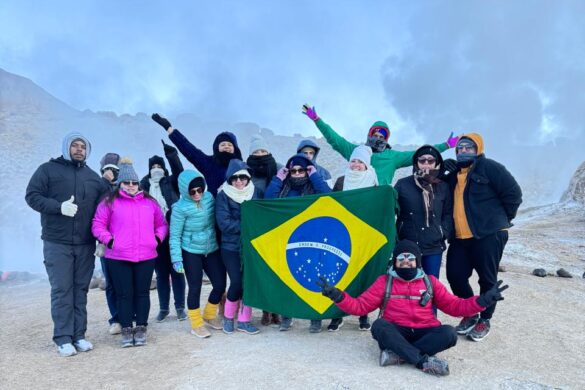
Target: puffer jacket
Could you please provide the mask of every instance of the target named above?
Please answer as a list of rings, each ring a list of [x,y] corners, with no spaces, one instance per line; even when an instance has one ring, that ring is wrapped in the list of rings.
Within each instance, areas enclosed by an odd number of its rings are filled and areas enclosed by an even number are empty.
[[[477,303],[477,295],[466,299],[456,297],[450,293],[440,281],[433,276],[428,276],[433,287],[433,299],[425,307],[420,306],[418,298],[426,288],[421,272],[418,277],[410,281],[403,280],[394,272],[391,295],[384,312],[383,318],[391,323],[410,328],[424,328],[440,326],[441,322],[435,317],[432,308],[433,304],[445,313],[455,317],[471,316],[486,309]],[[382,275],[363,293],[359,297],[354,298],[345,293],[342,301],[336,304],[340,309],[349,314],[356,315],[365,315],[377,309],[382,308],[386,284],[388,276]]]
[[[168,227],[165,217],[155,199],[145,197],[144,193],[140,192],[133,196],[128,195],[125,191],[119,190],[119,195],[110,205],[105,199],[99,204],[93,219],[92,230],[94,236],[102,243],[106,245],[104,257],[108,259],[138,262],[157,258],[157,244],[163,241],[168,233]],[[113,239],[113,247],[108,249],[107,244]]]
[[[240,239],[240,232],[241,214],[240,209],[241,205],[232,199],[221,190],[217,195],[216,200],[216,221],[218,226],[221,231],[221,249],[228,250],[234,252],[240,252],[241,248]],[[240,160],[232,159],[226,172],[226,180],[236,172],[243,169],[247,169],[247,165]],[[252,199],[258,199],[262,198],[262,192],[255,187]]]
[[[215,251],[218,249],[215,228],[215,201],[211,193],[207,191],[207,186],[199,203],[192,200],[189,194],[189,185],[196,177],[202,177],[200,172],[193,170],[185,170],[179,175],[178,183],[181,196],[180,200],[173,205],[172,210],[169,241],[170,245],[171,262],[179,262],[183,261],[182,254],[182,250],[195,254],[206,255]]]
[[[64,137],[61,157],[55,158],[39,166],[31,178],[26,189],[25,200],[30,207],[41,214],[42,240],[57,243],[71,245],[94,244],[95,240],[91,233],[92,218],[101,197],[110,191],[106,180],[99,177],[97,173],[87,166],[85,162],[73,162],[69,156],[69,148],[74,139],[82,137],[79,133],[72,132]],[[61,212],[61,203],[70,199],[73,194],[74,202],[78,207],[78,211],[74,217],[63,216]],[[86,158],[90,156],[91,146],[87,141]]]

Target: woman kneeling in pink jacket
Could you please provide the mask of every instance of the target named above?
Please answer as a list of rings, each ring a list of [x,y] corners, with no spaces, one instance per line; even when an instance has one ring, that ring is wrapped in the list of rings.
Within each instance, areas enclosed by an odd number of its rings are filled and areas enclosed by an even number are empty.
[[[105,257],[117,297],[118,314],[122,328],[122,347],[146,345],[147,322],[150,308],[150,287],[158,245],[164,240],[168,233],[168,227],[164,216],[156,200],[139,189],[139,179],[130,159],[122,159],[119,165],[120,169],[118,178],[119,188],[108,195],[98,206],[92,223],[92,233],[101,243],[106,244]],[[134,315],[135,315],[136,327],[132,329]]]

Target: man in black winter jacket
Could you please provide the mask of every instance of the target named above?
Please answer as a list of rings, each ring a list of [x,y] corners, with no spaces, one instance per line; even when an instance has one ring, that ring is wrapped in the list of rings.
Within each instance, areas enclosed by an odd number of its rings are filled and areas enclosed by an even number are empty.
[[[41,214],[41,218],[44,262],[51,286],[51,313],[54,325],[53,340],[57,345],[60,356],[73,356],[79,351],[87,352],[94,347],[85,338],[87,323],[87,294],[95,263],[95,240],[91,232],[91,225],[96,207],[101,197],[108,189],[104,180],[84,163],[92,150],[88,140],[81,134],[73,132],[65,136],[62,146],[62,156],[41,165],[34,173],[27,187],[25,199],[29,206]]]
[[[450,238],[450,244],[447,254],[447,278],[454,294],[464,299],[473,296],[473,291],[468,281],[474,269],[479,276],[480,295],[496,286],[499,265],[508,237],[508,231],[522,201],[522,193],[519,185],[507,169],[501,164],[485,157],[483,139],[478,133],[470,133],[462,136],[457,143],[456,150],[457,162],[450,160],[444,161],[444,168],[449,172],[447,179],[453,192],[453,209],[454,233]],[[487,336],[490,330],[490,320],[495,310],[495,303],[477,316],[464,318],[456,328],[457,332],[475,341],[480,341]]]

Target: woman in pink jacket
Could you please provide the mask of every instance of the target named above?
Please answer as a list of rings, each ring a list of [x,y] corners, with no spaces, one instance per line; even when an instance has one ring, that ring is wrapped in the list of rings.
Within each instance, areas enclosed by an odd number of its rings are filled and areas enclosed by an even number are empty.
[[[105,257],[117,297],[118,314],[122,328],[122,347],[146,345],[147,322],[150,308],[150,295],[149,290],[157,254],[156,247],[164,240],[168,233],[168,227],[164,216],[156,200],[139,189],[139,179],[129,159],[121,159],[118,178],[119,188],[110,194],[99,204],[94,217],[92,227],[93,234],[101,243],[106,244]],[[136,327],[132,329],[134,314],[136,318]]]
[[[440,376],[449,374],[449,367],[447,361],[434,355],[454,346],[457,341],[457,335],[453,326],[441,324],[433,312],[433,304],[446,314],[457,317],[469,316],[482,311],[504,297],[500,293],[509,286],[499,287],[501,281],[490,290],[481,295],[465,299],[457,297],[450,293],[438,279],[431,275],[425,275],[421,265],[421,252],[416,243],[406,240],[401,240],[396,244],[393,255],[393,265],[386,274],[379,277],[366,291],[356,298],[330,285],[324,279],[320,284],[323,294],[333,300],[340,309],[352,315],[363,315],[380,308],[380,317],[373,324],[371,330],[373,338],[377,341],[381,351],[379,362],[381,366],[396,365],[406,362],[412,364],[426,373]]]

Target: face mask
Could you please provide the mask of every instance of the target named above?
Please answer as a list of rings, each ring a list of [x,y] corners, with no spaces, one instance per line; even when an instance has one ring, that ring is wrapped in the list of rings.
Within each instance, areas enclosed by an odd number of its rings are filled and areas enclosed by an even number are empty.
[[[291,187],[295,188],[299,188],[304,186],[308,181],[309,180],[308,176],[300,177],[293,177],[291,176],[289,180],[290,180],[291,183]]]
[[[417,274],[418,270],[417,268],[395,268],[394,270],[400,278],[404,280],[409,281],[415,278]]]
[[[468,167],[474,163],[477,158],[477,154],[473,153],[460,153],[456,155],[457,161],[457,166],[460,167]]]
[[[226,166],[228,165],[230,160],[235,157],[234,153],[228,153],[230,152],[217,152],[214,156],[219,162],[221,166]]]
[[[374,153],[381,152],[385,150],[388,146],[388,144],[386,140],[381,139],[374,137],[368,137],[366,144],[367,146],[371,147]]]
[[[157,182],[163,177],[165,173],[163,169],[159,168],[154,168],[150,170],[150,176],[153,181]]]

